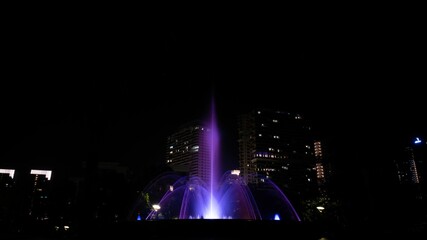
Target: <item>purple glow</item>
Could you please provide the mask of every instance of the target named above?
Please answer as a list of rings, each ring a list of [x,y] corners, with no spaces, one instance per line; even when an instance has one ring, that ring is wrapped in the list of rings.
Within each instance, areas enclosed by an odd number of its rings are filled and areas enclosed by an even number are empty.
[[[141,208],[146,208],[146,220],[165,219],[224,219],[277,220],[300,221],[300,218],[282,191],[270,179],[262,179],[260,184],[252,188],[245,183],[238,170],[228,171],[219,179],[218,171],[220,162],[219,135],[216,118],[215,106],[212,100],[210,118],[204,125],[207,129],[201,128],[200,151],[209,151],[199,159],[198,168],[199,176],[180,176],[173,172],[165,174],[153,180],[143,192],[147,193],[150,197],[142,196],[134,210],[142,213]],[[153,209],[153,203],[158,204],[159,209]]]
[[[204,214],[207,218],[211,219],[215,219],[219,218],[219,211],[218,205],[216,199],[218,198],[215,194],[217,187],[216,185],[217,181],[217,177],[216,170],[218,167],[219,161],[217,157],[217,153],[219,152],[218,141],[219,143],[219,137],[216,119],[216,114],[215,110],[214,101],[212,101],[210,123],[206,124],[209,126],[210,124],[210,131],[207,135],[210,141],[208,141],[210,146],[210,163],[209,161],[210,169],[210,190],[209,188],[210,194],[210,201],[209,210]]]

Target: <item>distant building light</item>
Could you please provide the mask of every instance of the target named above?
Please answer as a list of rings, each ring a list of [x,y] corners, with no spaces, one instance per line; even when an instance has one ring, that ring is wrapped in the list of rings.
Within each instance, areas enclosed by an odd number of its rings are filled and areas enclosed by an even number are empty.
[[[280,218],[279,214],[275,214],[274,216],[274,220],[278,220],[276,221],[280,220]]]
[[[15,170],[13,169],[0,169],[0,173],[4,174],[8,174],[12,179],[14,178]]]
[[[322,212],[325,208],[323,206],[319,206],[317,207],[316,208],[320,211],[318,212]]]
[[[232,175],[236,175],[239,176],[240,172],[240,170],[232,170],[231,173]]]
[[[173,145],[172,146],[171,144],[170,149],[173,149]]]
[[[256,112],[259,114],[261,114],[261,111]]]
[[[172,193],[174,190],[174,189],[173,185],[171,185],[170,184],[169,189]]]
[[[422,142],[420,139],[420,138],[417,137],[414,142],[416,144],[418,144]]]
[[[278,120],[275,119],[271,120],[275,123],[278,123]]]
[[[198,152],[199,151],[199,147],[200,146],[196,145],[191,148],[192,152]]]
[[[30,174],[37,175],[44,175],[48,181],[49,180],[51,179],[52,171],[50,170],[31,170]]]

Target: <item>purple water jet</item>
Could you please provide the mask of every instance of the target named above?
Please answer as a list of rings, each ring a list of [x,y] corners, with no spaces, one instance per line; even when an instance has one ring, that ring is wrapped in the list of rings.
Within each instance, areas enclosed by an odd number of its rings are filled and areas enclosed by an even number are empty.
[[[263,220],[261,219],[288,221],[300,221],[300,218],[285,195],[270,179],[257,176],[260,181],[256,186],[250,186],[244,182],[239,170],[227,171],[218,179],[219,160],[219,137],[214,101],[212,101],[210,116],[204,125],[206,128],[200,140],[201,151],[209,157],[200,158],[197,164],[197,175],[183,176],[175,172],[169,172],[159,176],[147,185],[130,216],[133,220],[137,216],[144,215],[146,220],[165,219],[241,219]]]

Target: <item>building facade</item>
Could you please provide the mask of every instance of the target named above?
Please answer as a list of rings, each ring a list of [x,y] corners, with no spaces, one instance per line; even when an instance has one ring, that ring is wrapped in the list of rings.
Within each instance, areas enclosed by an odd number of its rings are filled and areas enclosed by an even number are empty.
[[[198,121],[193,121],[178,128],[179,129],[169,136],[167,140],[166,163],[173,171],[183,173],[187,175],[200,177],[203,181],[209,181],[211,172],[210,169],[210,159],[211,145],[208,140],[211,130],[210,128]]]
[[[300,114],[281,111],[261,109],[256,109],[239,117],[238,124],[239,162],[241,173],[245,181],[249,184],[257,184],[264,177],[272,179],[278,185],[298,194],[309,194],[315,192],[318,187],[318,182],[323,183],[324,179],[323,165],[319,164],[321,159],[320,144],[314,145],[314,140],[312,134],[311,127],[306,119]]]

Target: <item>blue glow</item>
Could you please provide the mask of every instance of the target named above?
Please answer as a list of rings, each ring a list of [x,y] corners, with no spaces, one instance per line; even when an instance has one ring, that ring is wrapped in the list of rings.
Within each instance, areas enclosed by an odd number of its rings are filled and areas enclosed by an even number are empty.
[[[141,221],[141,217],[140,214],[138,214],[137,219],[137,221]]]
[[[422,143],[421,142],[421,140],[417,137],[415,141],[413,142],[416,144]]]
[[[275,220],[280,220],[280,218],[279,214],[275,214],[274,219]]]

